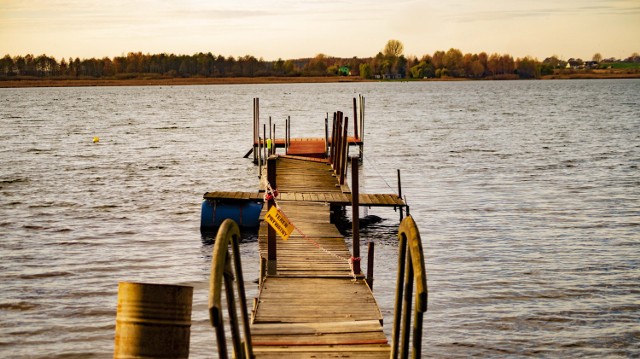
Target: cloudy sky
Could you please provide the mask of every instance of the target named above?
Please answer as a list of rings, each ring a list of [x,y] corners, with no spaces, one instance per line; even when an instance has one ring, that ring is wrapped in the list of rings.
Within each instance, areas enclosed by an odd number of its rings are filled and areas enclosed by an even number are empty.
[[[577,56],[587,61],[598,51],[605,57],[627,58],[632,52],[640,52],[640,0],[393,0],[136,0],[0,0],[0,55],[46,54],[57,57],[114,57],[129,52],[191,54],[198,52],[210,52],[227,56],[251,55],[268,60],[311,57],[319,53],[340,57],[368,57],[380,52],[389,38],[404,42],[406,55],[420,56],[453,47],[465,52],[509,53],[515,57],[532,56],[541,60],[554,54],[564,59]]]

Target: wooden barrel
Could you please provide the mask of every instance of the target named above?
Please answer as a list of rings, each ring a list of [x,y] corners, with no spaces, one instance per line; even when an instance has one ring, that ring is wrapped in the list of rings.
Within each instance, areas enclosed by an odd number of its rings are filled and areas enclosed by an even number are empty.
[[[193,287],[186,286],[119,282],[114,357],[115,358],[188,358],[189,349]]]

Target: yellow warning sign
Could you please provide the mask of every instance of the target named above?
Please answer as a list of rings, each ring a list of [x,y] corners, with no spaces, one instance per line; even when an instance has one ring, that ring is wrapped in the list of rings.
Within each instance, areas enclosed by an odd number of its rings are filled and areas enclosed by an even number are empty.
[[[272,206],[270,210],[266,214],[264,220],[281,236],[283,240],[287,240],[290,235],[294,230],[294,226],[288,219],[276,206]]]

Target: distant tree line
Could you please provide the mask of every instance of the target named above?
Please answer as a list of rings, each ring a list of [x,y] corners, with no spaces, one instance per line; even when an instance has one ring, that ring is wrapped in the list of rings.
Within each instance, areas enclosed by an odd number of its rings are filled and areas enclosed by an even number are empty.
[[[319,54],[312,58],[268,61],[249,55],[236,58],[199,52],[193,55],[157,54],[144,54],[140,52],[131,52],[124,56],[85,59],[71,58],[58,60],[45,54],[37,56],[30,54],[19,56],[6,55],[0,59],[0,78],[113,78],[117,79],[167,77],[205,77],[334,76],[349,75],[372,79],[441,78],[445,77],[464,78],[489,78],[498,79],[537,78],[561,69],[596,68],[606,68],[621,62],[640,64],[640,56],[636,52],[623,61],[611,58],[604,60],[598,52],[590,62],[579,59],[559,60],[556,55],[540,61],[531,57],[515,58],[507,54],[468,53],[464,54],[459,50],[452,48],[447,51],[437,51],[430,55],[424,55],[419,59],[414,56],[404,57],[403,44],[397,40],[389,40],[383,50],[371,58],[340,58]],[[635,70],[640,66],[632,66]]]

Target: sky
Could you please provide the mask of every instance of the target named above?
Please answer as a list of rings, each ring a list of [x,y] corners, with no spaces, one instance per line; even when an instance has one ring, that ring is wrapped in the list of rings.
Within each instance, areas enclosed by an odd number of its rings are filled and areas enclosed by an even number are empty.
[[[202,52],[234,57],[250,55],[267,60],[305,58],[321,54],[338,57],[372,57],[382,50],[388,40],[395,39],[403,42],[405,56],[420,56],[439,50],[458,49],[465,53],[511,54],[514,58],[531,56],[540,60],[553,55],[565,60],[573,57],[589,60],[598,52],[605,58],[613,57],[623,59],[640,50],[640,0],[392,0],[112,0],[0,0],[0,55],[46,54],[58,58],[99,58],[125,55],[129,52],[191,54]]]

